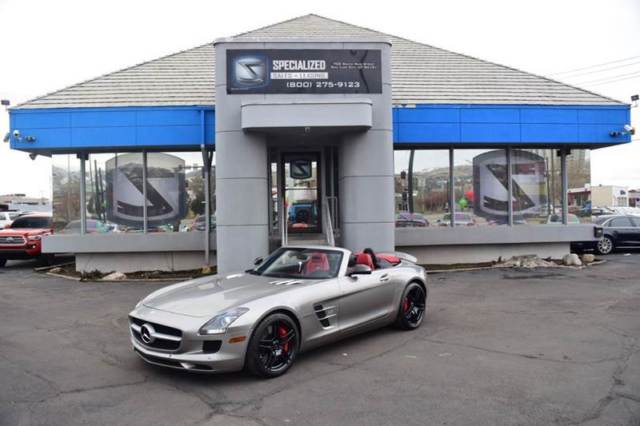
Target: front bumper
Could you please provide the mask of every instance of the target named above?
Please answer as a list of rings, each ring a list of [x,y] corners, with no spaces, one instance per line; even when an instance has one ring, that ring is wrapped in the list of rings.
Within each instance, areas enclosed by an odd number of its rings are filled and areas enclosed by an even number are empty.
[[[40,241],[30,241],[25,244],[17,246],[0,246],[0,258],[19,260],[22,259],[30,259],[38,257],[41,253],[41,245]]]
[[[134,350],[144,361],[159,366],[195,372],[210,373],[232,372],[242,370],[249,338],[242,330],[230,329],[224,335],[217,335],[203,336],[198,334],[199,327],[207,320],[153,309],[143,306],[136,309],[130,314],[129,329],[131,342]],[[139,335],[132,327],[132,319],[153,324],[169,327],[180,330],[182,334],[177,349],[160,349],[146,344],[140,339]],[[229,338],[246,335],[247,337],[244,341],[236,343],[229,343]],[[205,351],[205,342],[214,343],[220,341],[219,349],[215,343],[213,352],[210,347]]]

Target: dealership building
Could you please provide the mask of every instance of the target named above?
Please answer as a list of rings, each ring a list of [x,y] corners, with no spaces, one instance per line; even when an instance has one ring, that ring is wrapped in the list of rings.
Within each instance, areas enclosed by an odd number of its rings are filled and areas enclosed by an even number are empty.
[[[33,99],[10,110],[11,148],[52,158],[54,234],[43,239],[44,252],[75,253],[77,270],[178,270],[216,264],[221,272],[246,269],[257,258],[284,244],[328,244],[355,250],[402,251],[415,255],[422,264],[481,262],[522,254],[558,257],[568,252],[570,241],[594,240],[594,228],[587,216],[578,224],[568,221],[567,191],[590,183],[589,151],[629,142],[630,107],[625,103],[527,72],[316,15],[307,15],[146,62]]]

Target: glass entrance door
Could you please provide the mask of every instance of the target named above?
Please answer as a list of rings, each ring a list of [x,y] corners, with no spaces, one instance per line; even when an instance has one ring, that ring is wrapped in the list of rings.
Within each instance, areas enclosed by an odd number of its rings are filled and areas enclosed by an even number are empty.
[[[281,181],[283,186],[284,204],[286,211],[287,233],[317,233],[322,232],[321,219],[321,211],[319,177],[319,153],[286,153],[282,155],[283,174]]]

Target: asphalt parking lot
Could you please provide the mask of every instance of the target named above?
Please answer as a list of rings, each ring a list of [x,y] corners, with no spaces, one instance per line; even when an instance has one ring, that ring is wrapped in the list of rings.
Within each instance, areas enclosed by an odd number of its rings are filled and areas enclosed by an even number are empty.
[[[146,283],[80,283],[33,273],[31,263],[11,263],[0,272],[0,425],[74,425],[78,424],[163,425],[187,424],[262,425],[280,424],[303,425],[520,425],[529,424],[640,425],[640,253],[609,255],[606,263],[584,269],[492,270],[431,275],[427,320],[415,333],[384,329],[302,355],[289,373],[279,379],[259,380],[242,373],[212,376],[196,375],[148,366],[136,357],[129,347],[126,316],[138,299],[162,285]]]

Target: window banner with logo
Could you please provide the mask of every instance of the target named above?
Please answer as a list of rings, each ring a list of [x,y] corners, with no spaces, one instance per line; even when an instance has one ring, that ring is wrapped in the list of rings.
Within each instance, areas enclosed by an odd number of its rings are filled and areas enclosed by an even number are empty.
[[[381,60],[381,50],[313,49],[266,49],[262,50],[227,50],[227,94],[276,94],[299,93],[332,94],[382,93]]]
[[[476,215],[489,219],[504,220],[508,217],[508,189],[506,155],[504,150],[496,150],[481,154],[473,158],[474,211]],[[522,217],[540,215],[546,203],[546,192],[545,188],[546,176],[546,166],[544,158],[531,152],[513,150],[512,158],[513,215]]]
[[[161,153],[152,153],[148,156],[154,160],[148,164],[147,177],[147,213],[149,226],[158,226],[167,225],[177,222],[186,215],[185,171],[185,163],[183,159],[172,155]],[[143,173],[143,166],[140,154],[125,154],[115,156],[106,162],[107,204],[107,220],[118,224],[138,226],[143,222]]]

